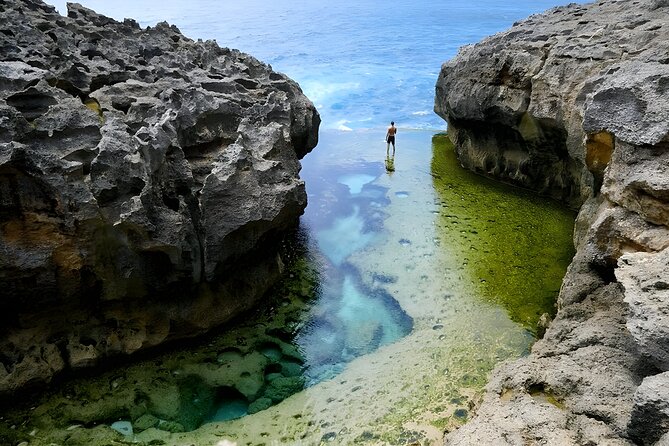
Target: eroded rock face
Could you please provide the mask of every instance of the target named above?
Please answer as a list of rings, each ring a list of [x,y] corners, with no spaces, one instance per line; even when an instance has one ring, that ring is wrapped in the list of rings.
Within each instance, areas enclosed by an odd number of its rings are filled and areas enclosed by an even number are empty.
[[[669,63],[669,4],[664,1],[627,1],[602,0],[591,4],[560,7],[532,17],[476,45],[463,48],[457,57],[443,65],[436,91],[435,110],[445,118],[464,167],[530,188],[580,207],[573,237],[577,252],[567,272],[558,299],[558,313],[542,340],[535,344],[529,356],[496,368],[476,417],[460,429],[446,436],[446,444],[565,444],[651,444],[669,438],[666,405],[667,371],[669,367],[669,333],[667,311],[669,272]]]
[[[48,380],[62,369],[89,366],[108,356],[126,354],[174,339],[201,333],[252,306],[277,278],[282,266],[276,249],[284,233],[294,227],[306,204],[305,184],[299,179],[300,159],[316,145],[320,116],[296,83],[248,55],[218,46],[215,42],[195,42],[182,35],[176,27],[163,23],[143,30],[131,19],[120,23],[75,4],[68,5],[68,17],[61,17],[53,8],[37,0],[0,1],[0,271],[2,335],[0,342],[0,394]]]
[[[664,104],[669,100],[667,55],[669,48],[666,26],[666,4],[646,0],[635,3],[603,0],[591,5],[570,5],[533,16],[513,26],[510,30],[485,39],[479,44],[462,48],[457,56],[443,65],[436,88],[435,111],[448,121],[450,135],[456,145],[461,162],[470,169],[527,187],[578,206],[601,186],[601,172],[595,165],[607,156],[605,137],[599,133],[615,134],[617,140],[636,145],[660,143],[669,129],[669,112]],[[599,139],[600,145],[584,146],[585,138]],[[594,146],[600,150],[588,152]]]
[[[625,302],[629,305],[630,311],[627,323],[627,327],[632,334],[643,353],[661,370],[669,370],[669,248],[657,253],[651,253],[641,252],[626,254],[620,258],[620,266],[616,271],[616,275],[625,289]]]
[[[635,440],[641,444],[648,445],[653,444],[664,445],[669,437],[667,433],[669,430],[669,371],[661,374],[649,377],[644,380],[638,388],[634,396],[634,408],[630,425],[630,433]]]

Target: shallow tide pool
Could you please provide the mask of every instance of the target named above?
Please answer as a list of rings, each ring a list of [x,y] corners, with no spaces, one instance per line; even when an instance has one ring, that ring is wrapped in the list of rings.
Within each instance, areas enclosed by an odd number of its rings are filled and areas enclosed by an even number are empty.
[[[571,237],[575,214],[550,200],[482,178],[460,168],[446,135],[425,131],[399,132],[393,173],[386,171],[384,134],[370,131],[322,131],[319,146],[303,160],[303,173],[310,201],[295,240],[286,245],[287,279],[275,288],[267,306],[246,317],[229,330],[197,344],[98,376],[67,382],[41,399],[4,416],[0,438],[12,443],[85,445],[124,441],[142,444],[183,444],[214,445],[225,439],[241,445],[282,444],[439,444],[444,432],[466,421],[486,381],[487,374],[498,362],[526,354],[535,338],[537,323],[543,313],[552,314],[560,283],[573,252]]]

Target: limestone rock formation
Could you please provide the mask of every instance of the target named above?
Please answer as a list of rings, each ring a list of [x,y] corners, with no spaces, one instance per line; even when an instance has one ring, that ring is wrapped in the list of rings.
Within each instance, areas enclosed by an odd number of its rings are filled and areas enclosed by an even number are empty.
[[[577,206],[599,189],[603,169],[608,163],[615,133],[617,141],[637,145],[654,145],[663,140],[669,128],[666,103],[669,93],[666,85],[668,41],[666,27],[666,4],[645,0],[631,6],[627,1],[602,1],[589,5],[573,5],[557,8],[515,24],[510,30],[485,39],[479,44],[462,48],[457,56],[443,65],[436,88],[435,111],[448,121],[450,135],[456,145],[462,163],[473,170],[534,189]]]
[[[634,406],[632,418],[632,422],[629,429],[631,437],[642,444],[667,444],[669,428],[669,371],[661,374],[645,378],[637,390],[634,396]]]
[[[218,46],[214,41],[193,41],[165,22],[143,30],[130,18],[120,23],[76,4],[69,4],[67,18],[39,0],[0,0],[0,320],[0,395],[47,380],[64,369],[89,366],[106,357],[131,353],[169,340],[199,334],[252,306],[277,278],[282,266],[277,248],[283,234],[294,227],[306,204],[305,184],[299,179],[300,159],[316,145],[320,116],[296,83],[247,54]]]
[[[623,255],[620,260],[620,266],[616,273],[625,290],[625,301],[630,307],[627,325],[642,352],[660,369],[669,371],[669,248],[657,253],[637,252]]]
[[[669,2],[646,0],[634,1],[600,0],[592,4],[558,7],[515,24],[511,29],[461,49],[457,56],[444,64],[436,87],[435,110],[448,121],[450,134],[463,165],[478,172],[530,188],[580,208],[573,236],[577,251],[564,279],[558,300],[558,315],[528,357],[499,366],[493,373],[477,416],[462,428],[446,436],[446,444],[562,444],[651,444],[669,438],[666,405],[667,372],[669,368],[669,293],[669,81]]]

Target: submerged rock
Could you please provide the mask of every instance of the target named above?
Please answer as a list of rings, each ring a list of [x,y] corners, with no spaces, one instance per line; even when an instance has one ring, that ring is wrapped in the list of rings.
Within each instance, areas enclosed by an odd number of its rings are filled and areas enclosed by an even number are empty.
[[[319,115],[296,83],[247,54],[218,46],[214,41],[192,41],[166,22],[143,30],[131,18],[120,23],[76,4],[69,4],[67,18],[39,0],[0,1],[0,210],[0,311],[4,331],[0,343],[0,395],[45,381],[65,369],[87,367],[106,357],[127,354],[172,340],[202,333],[252,306],[277,278],[283,265],[276,251],[283,234],[294,227],[307,202],[303,183],[299,178],[300,158],[316,146]]]
[[[446,437],[446,444],[649,444],[669,438],[664,390],[669,361],[669,329],[666,315],[669,283],[669,106],[669,28],[669,3],[660,1],[640,0],[632,7],[628,2],[601,0],[591,4],[559,7],[517,23],[509,30],[462,49],[454,59],[444,64],[436,88],[435,110],[449,122],[449,132],[463,165],[478,172],[525,186],[580,208],[573,235],[577,252],[565,276],[558,300],[558,313],[528,357],[502,365],[494,371],[477,415],[468,423]]]
[[[133,428],[131,422],[127,421],[119,421],[115,422],[110,425],[111,429],[112,429],[120,433],[125,436],[129,436],[133,435]]]
[[[176,433],[185,432],[186,430],[183,425],[177,422],[173,421],[167,421],[161,420],[157,427],[161,430],[162,430],[173,433]]]
[[[300,391],[304,388],[304,378],[299,376],[286,377],[282,376],[274,379],[270,382],[264,393],[264,398],[272,400],[275,404],[280,402],[294,394]]]
[[[140,432],[150,428],[155,427],[160,423],[159,419],[151,414],[145,414],[136,419],[132,424],[134,429]]]
[[[261,411],[266,409],[270,407],[274,404],[273,400],[269,398],[262,397],[249,404],[248,411],[249,414],[253,414]]]

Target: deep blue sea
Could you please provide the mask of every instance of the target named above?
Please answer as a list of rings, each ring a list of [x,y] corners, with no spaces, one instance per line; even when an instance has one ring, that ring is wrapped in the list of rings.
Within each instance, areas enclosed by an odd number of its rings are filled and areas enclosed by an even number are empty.
[[[433,113],[434,86],[442,63],[455,55],[460,46],[477,42],[484,37],[510,27],[513,22],[566,1],[562,0],[394,0],[383,2],[375,0],[341,0],[337,1],[311,0],[114,0],[79,0],[83,5],[119,20],[129,17],[136,19],[142,26],[151,26],[162,20],[177,25],[184,34],[192,38],[215,39],[219,45],[239,49],[254,56],[296,80],[321,113],[323,129],[366,129],[384,127],[393,119],[400,128],[444,130],[445,122]],[[66,13],[65,1],[50,1],[62,14]]]

